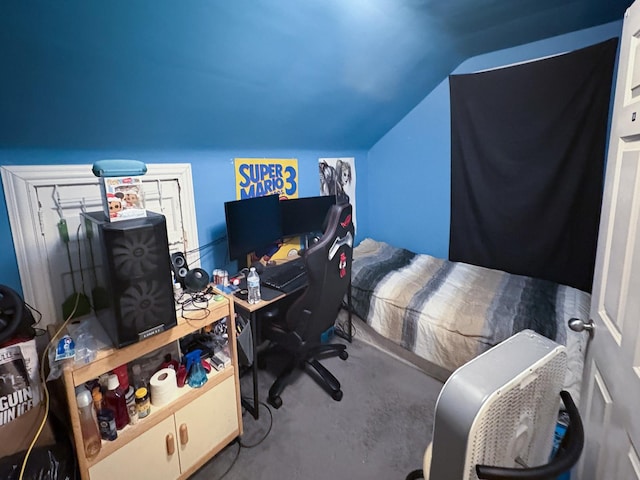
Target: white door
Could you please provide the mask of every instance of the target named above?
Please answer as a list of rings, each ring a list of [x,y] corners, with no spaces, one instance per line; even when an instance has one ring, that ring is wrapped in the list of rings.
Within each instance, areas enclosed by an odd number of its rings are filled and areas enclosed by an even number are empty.
[[[1,166],[2,177],[25,301],[36,307],[42,315],[42,321],[38,326],[43,328],[50,324],[61,323],[65,318],[62,305],[76,292],[92,301],[92,287],[98,283],[94,280],[102,267],[84,240],[85,231],[80,228],[80,212],[99,211],[103,209],[98,179],[91,172],[91,165],[35,166]],[[170,252],[197,250],[198,242],[190,164],[148,164],[148,173],[142,177],[146,210],[164,214],[166,218]],[[199,267],[196,255],[187,257],[190,267]],[[66,225],[66,235],[62,236],[58,227],[63,220]]]
[[[640,478],[640,408],[640,338],[638,328],[640,321],[640,47],[640,2],[636,2],[628,9],[624,20],[607,166],[606,177],[592,297],[591,316],[595,324],[595,336],[590,344],[585,366],[582,400],[580,408],[585,428],[586,445],[577,469],[577,479],[623,480]]]

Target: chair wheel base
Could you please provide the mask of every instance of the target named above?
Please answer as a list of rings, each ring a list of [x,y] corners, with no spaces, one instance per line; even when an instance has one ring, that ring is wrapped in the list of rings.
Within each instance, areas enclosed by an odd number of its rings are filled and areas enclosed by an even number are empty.
[[[341,390],[337,390],[331,394],[332,398],[336,401],[341,401],[341,400],[343,397],[343,393]]]
[[[280,396],[275,396],[273,397],[269,396],[268,399],[268,403],[276,409],[279,409],[282,405],[283,404],[282,400]]]

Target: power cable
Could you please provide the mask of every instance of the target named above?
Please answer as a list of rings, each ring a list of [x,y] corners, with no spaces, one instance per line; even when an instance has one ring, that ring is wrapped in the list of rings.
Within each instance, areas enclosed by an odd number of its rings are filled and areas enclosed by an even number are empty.
[[[236,452],[235,456],[232,461],[228,468],[222,473],[218,480],[221,480],[229,473],[236,463],[239,457],[242,446],[239,441],[240,440],[236,440],[232,443],[236,443],[238,444],[238,448]]]
[[[245,444],[238,438],[233,442],[235,443],[237,442],[239,446],[234,458],[228,468],[221,475],[218,480],[222,480],[232,469],[235,465],[240,455],[240,451],[244,448],[248,449],[253,448],[259,445],[267,438],[271,431],[273,424],[273,415],[268,405],[263,402],[259,402],[259,407],[260,405],[264,406],[269,414],[269,425],[267,430],[263,437],[256,442],[251,444]]]
[[[273,415],[268,405],[263,402],[259,402],[259,407],[260,405],[264,406],[269,414],[269,425],[263,437],[256,442],[252,444],[244,444],[240,439],[239,442],[241,447],[249,449],[255,447],[259,445],[267,438],[271,431],[273,426]]]
[[[45,375],[45,360],[48,360],[48,351],[59,335],[74,316],[78,306],[80,296],[77,294],[74,307],[68,316],[51,338],[43,352],[40,364],[40,377],[44,392],[45,402],[45,410],[43,418],[35,435],[27,451],[23,460],[19,476],[19,480],[23,480],[24,474],[28,460],[33,449],[44,428],[45,425],[48,418],[50,405],[50,398]]]

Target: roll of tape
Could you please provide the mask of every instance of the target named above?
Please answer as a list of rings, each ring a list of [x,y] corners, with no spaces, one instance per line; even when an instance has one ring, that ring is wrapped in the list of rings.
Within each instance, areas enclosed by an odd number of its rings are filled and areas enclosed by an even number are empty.
[[[150,379],[150,385],[151,403],[155,406],[160,406],[168,403],[174,399],[178,390],[175,370],[171,368],[163,368],[156,372]]]

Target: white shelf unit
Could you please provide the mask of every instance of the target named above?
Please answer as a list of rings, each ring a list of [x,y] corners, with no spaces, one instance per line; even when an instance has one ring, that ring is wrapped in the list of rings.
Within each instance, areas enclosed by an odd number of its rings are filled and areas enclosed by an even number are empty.
[[[81,476],[83,480],[96,480],[121,478],[186,479],[234,439],[242,434],[242,422],[236,340],[235,317],[233,301],[226,297],[220,302],[211,301],[208,307],[209,313],[205,319],[195,321],[179,318],[177,326],[145,340],[120,349],[108,349],[98,352],[97,358],[89,364],[77,366],[70,364],[64,367],[63,379]],[[94,457],[88,459],[85,455],[76,401],[75,388],[107,372],[177,340],[226,317],[231,364],[219,372],[213,369],[203,387],[195,389],[188,386],[179,389],[179,394],[171,403],[158,407],[152,407],[150,414],[133,425],[129,425],[118,432],[118,438],[113,441],[102,441],[101,451]]]

